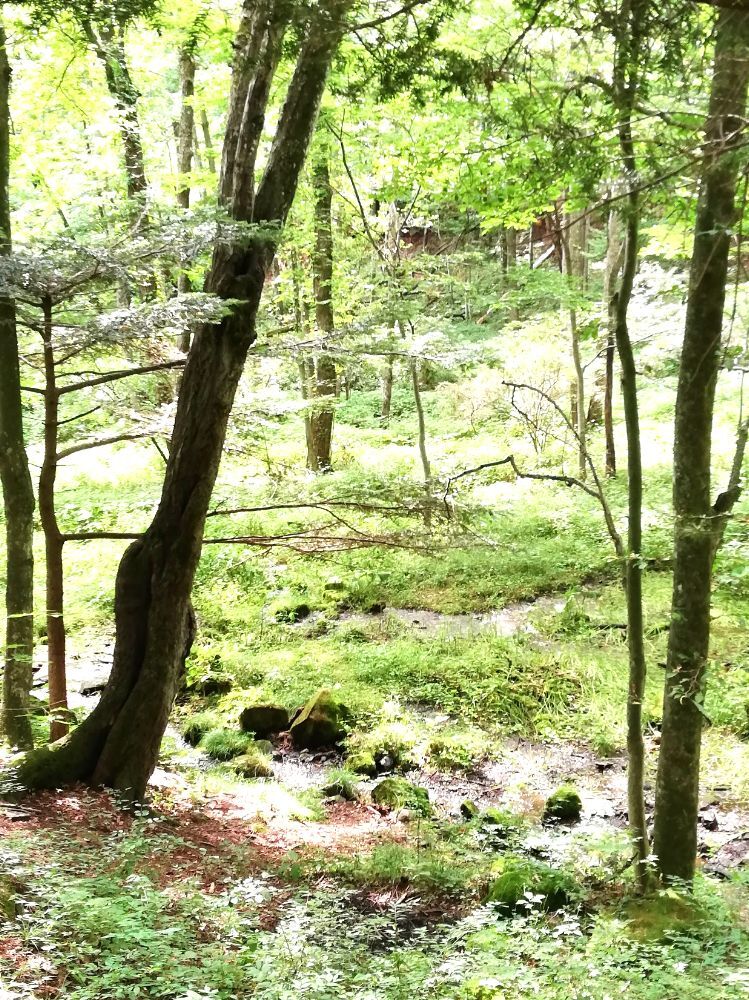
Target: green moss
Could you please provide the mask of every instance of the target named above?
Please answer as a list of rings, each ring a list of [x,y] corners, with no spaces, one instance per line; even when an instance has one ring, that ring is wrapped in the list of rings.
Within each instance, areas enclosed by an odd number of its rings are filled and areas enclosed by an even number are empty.
[[[624,907],[621,913],[627,923],[627,929],[630,936],[643,943],[660,941],[672,935],[682,933],[694,927],[705,917],[698,902],[693,898],[669,889],[650,896],[631,900]]]
[[[579,820],[582,809],[582,801],[576,789],[570,785],[564,785],[559,788],[547,799],[543,813],[544,820],[552,820],[566,822]]]
[[[310,699],[292,723],[290,733],[293,744],[298,749],[315,749],[334,746],[345,736],[345,724],[350,715],[348,710],[328,689],[323,689]]]
[[[392,810],[403,808],[407,808],[419,813],[424,816],[430,816],[432,812],[428,791],[409,782],[399,777],[389,777],[378,783],[372,790],[372,799],[374,803]]]
[[[244,778],[271,778],[274,774],[269,757],[264,754],[254,747],[250,747],[247,752],[235,757],[231,760],[231,769]]]
[[[467,820],[475,819],[479,814],[479,807],[471,800],[466,799],[460,806],[460,812],[462,817]]]
[[[536,906],[549,911],[557,910],[571,901],[576,896],[577,888],[573,878],[567,873],[535,860],[513,856],[501,859],[493,868],[499,875],[490,884],[485,898],[486,902],[498,904],[510,911]]]
[[[357,787],[357,776],[349,770],[345,769],[330,771],[326,784],[322,790],[324,795],[329,796],[339,796],[347,801],[358,801],[360,797]]]
[[[207,712],[194,714],[186,720],[179,729],[184,740],[191,746],[197,746],[206,734],[212,730],[220,728],[220,719],[215,713]]]
[[[346,766],[348,770],[358,775],[363,775],[373,777],[377,775],[377,768],[374,755],[365,751],[359,751],[349,755],[346,759]]]
[[[216,728],[205,734],[200,742],[200,748],[211,757],[218,761],[228,761],[247,753],[252,741],[247,734],[220,728]]]

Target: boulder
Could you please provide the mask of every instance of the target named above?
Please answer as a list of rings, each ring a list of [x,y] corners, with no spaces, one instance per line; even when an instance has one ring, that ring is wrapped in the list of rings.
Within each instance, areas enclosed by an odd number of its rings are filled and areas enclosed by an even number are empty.
[[[379,782],[372,790],[372,799],[375,804],[391,810],[407,809],[425,816],[431,815],[432,811],[427,790],[412,784],[404,779],[397,777],[389,777]]]
[[[335,798],[344,801],[354,802],[359,800],[359,796],[354,777],[342,771],[333,772],[328,782],[322,789],[323,793],[326,797]]]
[[[460,805],[460,813],[463,818],[469,821],[476,818],[479,814],[479,807],[471,800],[467,799]]]
[[[329,690],[323,689],[310,699],[295,719],[290,728],[290,737],[295,748],[314,750],[337,745],[345,735],[345,723],[351,715],[348,710]]]
[[[580,819],[582,808],[582,802],[579,794],[573,786],[566,785],[561,787],[548,798],[545,805],[543,817],[544,821],[573,822]]]
[[[266,756],[252,748],[246,753],[234,758],[231,763],[231,768],[242,777],[251,778],[268,778],[273,777],[273,770],[270,761]]]
[[[270,736],[286,731],[289,726],[289,713],[285,708],[276,704],[269,703],[250,706],[242,710],[240,717],[240,726],[243,731],[254,733],[257,738],[266,739]]]
[[[360,751],[354,753],[347,757],[346,762],[347,769],[356,774],[364,775],[370,777],[375,777],[378,770],[374,755],[365,751]]]
[[[497,904],[510,912],[536,907],[549,911],[557,910],[569,903],[575,894],[576,886],[570,875],[541,862],[526,858],[508,856],[500,860],[493,868],[498,875],[490,884],[484,902]]]

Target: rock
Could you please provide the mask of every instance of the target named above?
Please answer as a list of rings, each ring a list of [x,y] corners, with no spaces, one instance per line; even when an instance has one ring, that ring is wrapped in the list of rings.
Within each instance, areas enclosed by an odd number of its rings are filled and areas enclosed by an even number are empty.
[[[541,862],[514,856],[503,857],[493,868],[498,875],[490,884],[485,898],[485,902],[498,904],[510,912],[537,906],[546,911],[557,910],[569,903],[575,892],[575,885],[570,875]]]
[[[390,777],[382,780],[372,789],[372,799],[375,804],[394,811],[406,807],[423,816],[430,816],[432,812],[428,791],[424,788],[418,787],[399,777]]]
[[[106,679],[100,679],[98,680],[92,680],[82,683],[79,688],[79,694],[83,697],[88,697],[99,693],[105,689],[107,683]]]
[[[255,739],[251,745],[252,749],[266,756],[271,757],[274,750],[273,744],[269,740],[263,739]]]
[[[273,770],[269,761],[265,756],[253,749],[246,753],[234,758],[231,763],[232,769],[238,774],[243,777],[250,778],[268,778],[273,777]]]
[[[391,754],[385,751],[378,751],[375,755],[375,761],[378,772],[391,772],[395,766],[395,759]]]
[[[327,797],[337,797],[344,801],[352,802],[358,801],[360,797],[353,777],[348,775],[344,772],[338,772],[333,775],[331,779],[322,789],[323,794]]]
[[[246,732],[254,733],[257,738],[266,739],[271,736],[288,730],[290,720],[288,711],[280,705],[268,703],[250,706],[242,710],[239,721],[241,729]]]
[[[479,809],[475,802],[467,799],[460,805],[460,813],[463,818],[467,820],[475,819],[479,814]]]
[[[735,869],[749,865],[749,836],[745,836],[725,843],[716,853],[711,860],[706,863],[703,870],[708,874],[714,875],[723,878],[728,878]]]
[[[346,762],[346,768],[356,774],[374,777],[377,773],[377,767],[373,754],[362,751],[356,752],[347,757]]]
[[[187,684],[185,690],[189,694],[204,697],[226,694],[233,688],[233,681],[229,676],[220,674],[204,674]]]
[[[719,824],[716,812],[711,808],[700,810],[699,820],[700,824],[707,830],[713,832],[717,831],[719,828]]]
[[[350,716],[348,709],[334,697],[330,690],[324,689],[317,693],[304,707],[290,727],[290,737],[295,748],[315,750],[324,747],[336,746],[345,735],[345,723]]]
[[[582,801],[576,789],[568,784],[561,787],[548,798],[545,805],[543,817],[544,821],[572,822],[580,819],[582,808]]]
[[[418,818],[419,814],[418,812],[408,808],[402,808],[397,812],[396,817],[397,821],[406,824],[411,822]]]
[[[287,598],[282,598],[273,603],[270,610],[273,617],[278,623],[295,624],[304,620],[310,615],[311,609],[309,605],[306,601],[289,597]]]
[[[193,747],[197,746],[205,735],[212,730],[220,728],[221,723],[219,717],[211,713],[199,713],[186,719],[180,728],[181,734],[186,743]]]

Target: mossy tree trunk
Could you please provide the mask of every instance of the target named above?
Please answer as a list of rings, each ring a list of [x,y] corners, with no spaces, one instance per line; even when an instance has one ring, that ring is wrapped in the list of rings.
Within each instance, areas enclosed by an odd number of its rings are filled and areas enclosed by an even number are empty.
[[[312,184],[314,204],[315,244],[312,260],[313,270],[313,291],[315,307],[315,323],[318,336],[323,340],[332,336],[335,328],[333,304],[333,248],[332,225],[332,196],[328,152],[325,148],[315,158],[312,171]],[[316,402],[309,414],[307,441],[307,467],[313,471],[324,472],[332,468],[331,453],[334,410],[330,402],[336,396],[337,380],[336,366],[329,353],[323,350],[318,352],[314,360],[313,398]]]
[[[229,415],[250,346],[255,340],[255,322],[266,274],[275,252],[276,235],[289,213],[308,148],[331,60],[343,31],[351,0],[325,0],[308,22],[262,179],[255,190],[254,171],[272,82],[284,34],[287,5],[273,0],[245,0],[236,42],[221,178],[221,197],[234,220],[258,222],[263,232],[249,242],[217,244],[205,286],[210,293],[240,302],[219,324],[197,328],[180,386],[175,422],[159,508],[145,535],[126,550],[118,570],[115,594],[116,637],[113,670],[96,708],[73,733],[55,745],[27,755],[18,767],[17,780],[26,787],[53,787],[79,780],[112,787],[132,799],[141,799],[154,766],[193,633],[190,594],[202,544],[205,521],[223,449]]]
[[[711,441],[716,381],[720,366],[724,308],[731,234],[736,218],[735,200],[739,163],[736,147],[743,143],[749,75],[749,11],[723,9],[718,15],[709,117],[707,124],[676,405],[674,457],[674,579],[663,710],[663,722],[657,781],[654,848],[663,879],[693,880],[696,856],[700,758],[706,666],[709,648],[712,566],[722,512],[711,504]]]
[[[7,297],[0,297],[0,480],[3,495],[6,545],[6,626],[3,691],[3,729],[11,744],[23,748],[31,747],[32,737],[29,716],[29,694],[31,687],[34,637],[33,626],[33,544],[34,496],[24,438],[15,303]],[[11,248],[11,226],[9,192],[9,129],[10,117],[9,104],[11,72],[6,50],[4,26],[0,21],[0,253],[9,255]]]

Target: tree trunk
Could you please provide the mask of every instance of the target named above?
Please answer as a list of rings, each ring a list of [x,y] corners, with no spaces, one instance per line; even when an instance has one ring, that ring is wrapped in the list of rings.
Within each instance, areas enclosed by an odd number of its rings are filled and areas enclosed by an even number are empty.
[[[194,109],[193,105],[196,65],[194,51],[194,43],[191,39],[180,52],[179,68],[181,89],[181,111],[178,132],[178,167],[177,200],[179,206],[187,212],[190,205],[190,178],[194,149],[193,139],[194,135]],[[178,294],[187,294],[190,290],[190,280],[184,270],[180,270],[177,282]],[[190,329],[185,329],[181,338],[180,348],[185,355],[189,351],[191,339]]]
[[[52,340],[52,303],[48,296],[42,302],[43,320],[42,334],[45,377],[45,393],[44,452],[39,483],[39,513],[45,540],[46,574],[46,609],[48,656],[48,677],[50,720],[50,741],[54,742],[67,734],[66,635],[64,620],[64,581],[63,552],[64,542],[57,519],[55,505],[55,486],[58,464],[58,441],[59,397],[56,381],[54,350]]]
[[[201,129],[202,131],[208,169],[212,173],[216,173],[216,167],[214,151],[211,137],[209,120],[205,109],[201,109],[200,116]]]
[[[572,355],[575,372],[573,422],[577,437],[578,465],[578,476],[584,483],[587,474],[586,415],[584,370],[581,356],[576,306],[572,305],[568,310],[569,314]],[[562,251],[563,272],[569,280],[571,293],[575,294],[580,288],[581,277],[579,273],[580,259],[573,256],[573,233],[579,225],[572,216],[565,216],[560,232],[560,240]]]
[[[314,161],[312,175],[315,228],[315,245],[312,262],[313,270],[313,289],[315,304],[315,321],[318,334],[322,340],[334,334],[333,286],[332,196],[327,149]],[[334,410],[332,406],[321,403],[314,406],[309,414],[309,426],[307,458],[307,468],[317,472],[325,472],[331,469],[331,450]],[[336,368],[329,354],[322,352],[315,359],[314,397],[316,401],[336,396]]]
[[[743,141],[749,74],[749,12],[721,10],[718,16],[709,117],[707,125],[676,405],[674,457],[674,580],[663,711],[663,723],[656,791],[655,849],[662,878],[692,881],[696,858],[700,755],[706,666],[709,647],[712,567],[715,545],[716,511],[711,504],[711,442],[715,389],[719,368],[731,228],[736,220],[735,200],[738,161],[732,150]]]
[[[609,213],[607,224],[607,249],[604,288],[604,297],[608,320],[605,350],[605,366],[603,411],[605,442],[605,472],[608,477],[616,476],[616,454],[613,418],[614,371],[616,347],[616,294],[618,279],[622,264],[623,246],[620,235],[620,219],[618,213],[612,209]]]
[[[649,878],[647,863],[650,851],[644,795],[645,750],[642,725],[642,706],[645,690],[647,664],[645,655],[642,588],[642,503],[643,481],[636,365],[628,324],[628,312],[632,296],[639,254],[639,196],[636,183],[637,165],[632,130],[632,115],[637,98],[644,48],[643,27],[647,0],[636,0],[622,9],[622,20],[619,27],[618,56],[614,69],[614,94],[619,117],[618,137],[623,172],[628,184],[625,237],[621,281],[609,307],[621,367],[622,389],[627,439],[628,497],[628,532],[624,583],[627,609],[628,679],[627,709],[628,789],[628,821],[635,852],[635,873],[640,891],[647,889]]]
[[[424,521],[425,527],[428,531],[431,527],[432,483],[431,468],[427,449],[426,426],[420,387],[419,382],[419,365],[416,359],[412,358],[409,363],[413,391],[418,424],[418,446],[422,469],[425,498]]]
[[[112,673],[97,707],[69,737],[48,749],[30,753],[18,768],[17,780],[26,787],[51,787],[79,780],[110,786],[132,799],[141,799],[154,767],[193,632],[190,593],[201,549],[206,516],[223,449],[229,415],[250,346],[255,340],[255,322],[266,274],[275,252],[275,236],[268,231],[282,227],[291,206],[313,129],[328,72],[352,0],[329,0],[318,7],[302,42],[261,183],[255,193],[254,170],[271,84],[283,36],[285,4],[271,0],[245,0],[236,46],[221,178],[222,198],[234,219],[257,222],[264,233],[249,242],[216,245],[205,290],[238,302],[232,313],[215,325],[200,327],[196,332],[180,386],[175,422],[159,508],[145,535],[126,550],[118,570],[115,596],[116,640]]]
[[[34,496],[24,440],[15,304],[10,298],[0,297],[0,482],[2,486],[5,520],[6,548],[6,639],[4,661],[3,706],[2,720],[4,733],[12,745],[25,749],[33,745],[29,716],[29,693],[31,688],[34,638],[33,625],[33,540]],[[4,26],[0,21],[0,253],[7,255],[11,250],[11,225],[9,195],[9,97],[11,73],[6,51]]]
[[[130,74],[125,51],[124,28],[113,20],[110,24],[103,26],[95,25],[90,21],[84,21],[84,31],[104,69],[107,88],[116,105],[124,160],[128,198],[136,204],[135,210],[142,226],[147,226],[148,221],[145,209],[147,182],[137,103],[139,94]]]
[[[394,357],[391,355],[387,357],[384,369],[381,376],[381,404],[380,417],[384,427],[389,424],[391,412],[392,396],[394,376]]]

